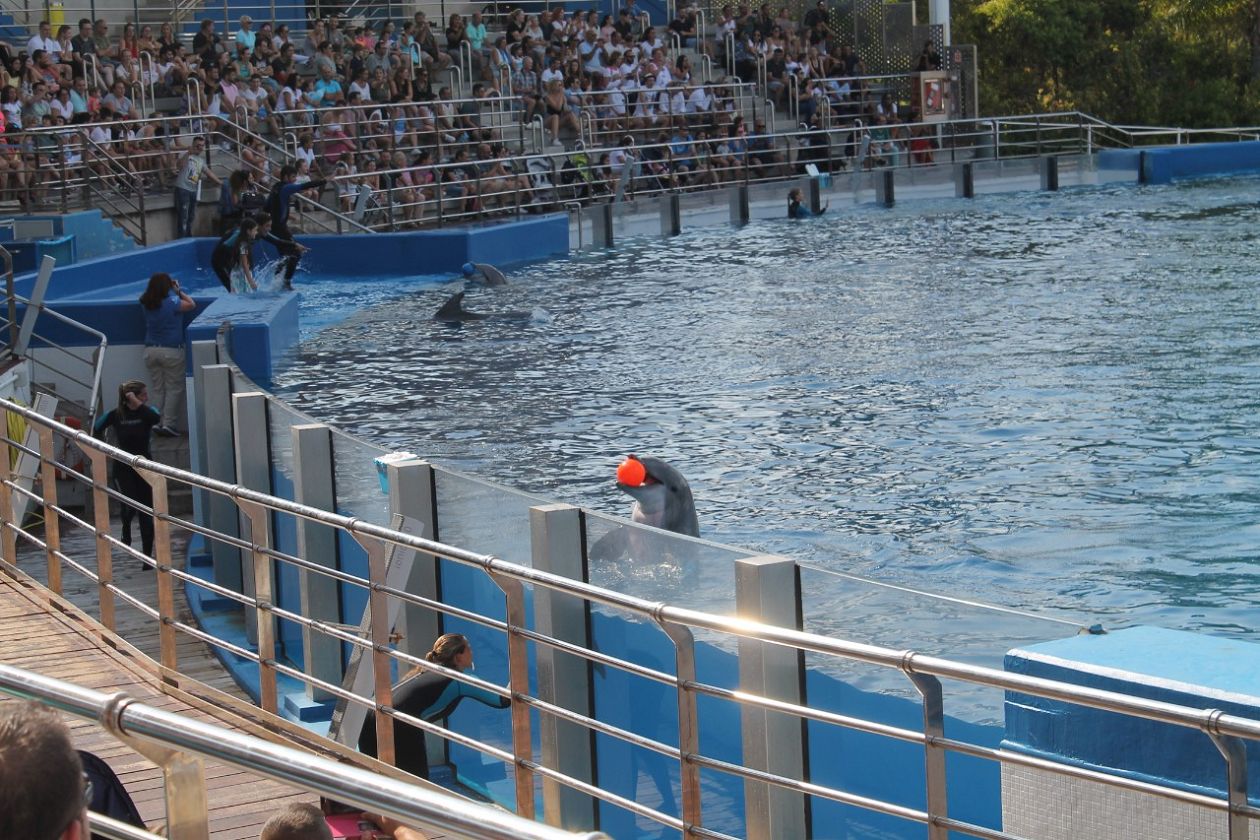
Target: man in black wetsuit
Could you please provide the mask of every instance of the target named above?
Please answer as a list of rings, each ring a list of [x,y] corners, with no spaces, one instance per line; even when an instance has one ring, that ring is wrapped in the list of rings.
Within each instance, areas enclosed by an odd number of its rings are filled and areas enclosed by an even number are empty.
[[[266,201],[265,210],[270,215],[272,224],[270,241],[276,245],[286,262],[284,277],[284,288],[291,291],[291,282],[304,248],[298,244],[288,226],[292,198],[302,190],[322,188],[327,182],[323,179],[314,179],[301,183],[297,183],[297,168],[287,163],[281,170],[278,182],[272,189]]]

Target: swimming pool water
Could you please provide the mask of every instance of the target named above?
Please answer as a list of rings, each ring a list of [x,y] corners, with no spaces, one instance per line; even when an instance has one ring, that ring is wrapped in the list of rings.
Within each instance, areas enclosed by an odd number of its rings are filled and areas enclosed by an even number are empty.
[[[455,285],[415,289],[306,334],[296,360],[273,384],[295,407],[380,443],[537,493],[615,513],[626,513],[630,500],[613,487],[614,467],[627,452],[662,456],[689,476],[706,538],[794,557],[812,565],[1112,627],[1143,623],[1251,638],[1260,597],[1260,412],[1259,181],[1237,179],[1168,187],[1100,189],[840,208],[819,219],[697,231],[672,240],[642,240],[513,273],[508,288],[469,291],[467,308],[488,312],[546,310],[529,319],[489,319],[451,328],[429,317]],[[314,277],[304,291],[304,319],[328,293]]]

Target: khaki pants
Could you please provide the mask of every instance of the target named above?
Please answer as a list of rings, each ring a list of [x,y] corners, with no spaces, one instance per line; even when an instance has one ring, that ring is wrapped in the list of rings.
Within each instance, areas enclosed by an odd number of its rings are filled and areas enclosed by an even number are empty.
[[[162,425],[175,429],[184,429],[184,424],[179,422],[185,407],[185,352],[183,348],[174,348],[150,346],[144,349],[143,358],[149,374],[149,389],[152,402],[160,408]]]

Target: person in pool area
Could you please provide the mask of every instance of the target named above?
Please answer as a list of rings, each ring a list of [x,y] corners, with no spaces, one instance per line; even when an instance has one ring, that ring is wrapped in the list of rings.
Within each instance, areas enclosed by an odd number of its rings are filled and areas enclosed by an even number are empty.
[[[464,264],[461,269],[464,278],[468,281],[482,283],[488,287],[507,285],[506,276],[493,265],[469,262]]]
[[[161,419],[158,411],[148,404],[149,395],[145,383],[139,380],[130,380],[120,384],[118,406],[97,419],[92,430],[95,436],[102,437],[112,428],[120,450],[151,459],[150,443],[152,430],[159,425]],[[132,520],[138,518],[143,554],[153,557],[154,526],[152,517],[137,507],[152,508],[152,487],[129,465],[115,460],[111,484],[121,493],[137,505],[121,504],[122,540],[129,547],[132,543]]]
[[[178,420],[184,404],[185,385],[184,314],[196,309],[196,304],[180,287],[178,281],[165,272],[159,272],[152,275],[144,293],[140,297],[145,323],[145,332],[143,358],[154,394],[162,415],[162,423],[154,428],[156,434],[169,437],[180,435]]]
[[[415,667],[394,688],[392,699],[396,710],[426,721],[435,721],[449,716],[464,698],[468,697],[492,707],[506,708],[511,704],[508,699],[434,671]],[[396,720],[394,726],[395,763],[397,767],[421,778],[429,778],[424,731]],[[473,666],[473,651],[468,639],[461,634],[449,633],[438,638],[424,658],[428,661],[459,672],[471,670]],[[374,757],[378,755],[375,713],[366,716],[359,738],[359,750],[365,754]]]
[[[288,226],[288,221],[293,197],[306,189],[321,189],[327,182],[323,179],[314,179],[299,183],[297,169],[293,164],[287,164],[282,167],[279,180],[269,194],[264,208],[271,219],[271,241],[275,244],[286,261],[284,276],[284,289],[292,290],[292,279],[301,256],[307,249],[299,245]]]
[[[788,195],[788,218],[793,219],[805,219],[825,213],[829,206],[829,202],[825,203],[816,215],[804,206],[803,191],[799,188],[793,188]]]
[[[258,285],[253,275],[252,249],[258,234],[258,222],[253,219],[245,219],[235,228],[224,235],[217,244],[211,256],[211,266],[225,288],[232,293],[245,293],[258,290]]]

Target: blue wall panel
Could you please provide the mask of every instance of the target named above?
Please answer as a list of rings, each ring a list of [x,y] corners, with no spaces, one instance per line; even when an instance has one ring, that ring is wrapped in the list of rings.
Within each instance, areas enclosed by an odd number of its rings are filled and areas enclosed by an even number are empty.
[[[1014,673],[1046,678],[1203,709],[1217,709],[1254,720],[1260,719],[1260,646],[1247,642],[1155,627],[1133,627],[1101,635],[1083,635],[1013,651],[1006,657],[1006,669]],[[1134,778],[1222,796],[1226,779],[1223,759],[1209,738],[1199,730],[1130,717],[1023,694],[1007,694],[1005,747],[1086,767],[1111,769]],[[1249,796],[1260,800],[1260,752],[1251,748],[1248,758]]]

